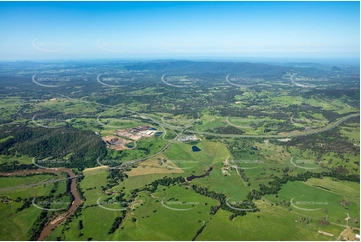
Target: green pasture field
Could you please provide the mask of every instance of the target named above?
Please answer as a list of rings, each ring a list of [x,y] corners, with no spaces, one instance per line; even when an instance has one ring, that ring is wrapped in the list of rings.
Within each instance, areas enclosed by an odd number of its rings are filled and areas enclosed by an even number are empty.
[[[13,202],[9,204],[0,203],[0,229],[1,233],[0,234],[0,239],[5,241],[24,240],[29,240],[30,238],[29,233],[33,225],[41,213],[43,211],[31,205],[29,208],[25,209],[20,212],[16,213],[17,208],[21,207],[22,203]]]
[[[166,176],[169,177],[175,177],[184,176],[184,174],[151,174],[153,175],[148,174],[147,175],[135,176],[126,178],[126,179],[117,186],[110,190],[111,191],[117,191],[122,190],[124,186],[125,187],[124,191],[129,193],[131,191],[135,189],[139,189],[144,187],[147,184],[149,184],[155,180],[160,179]]]
[[[355,182],[335,180],[329,177],[324,177],[323,179],[311,178],[309,179],[304,183],[310,186],[319,187],[317,188],[323,187],[320,189],[329,189],[332,193],[342,194],[347,201],[349,201],[353,202],[357,204],[360,202],[360,194],[359,196],[360,190],[360,184]]]
[[[254,117],[255,116],[241,117],[231,117],[231,115],[228,119],[229,122],[237,127],[238,125],[241,129],[243,128],[248,130],[248,129],[252,130],[255,129],[251,127],[250,124],[253,123],[258,124],[261,122],[265,122],[266,124],[272,122],[278,122],[281,120],[276,120],[268,118],[262,118],[262,119]]]
[[[164,148],[167,143],[167,141],[162,140],[161,136],[157,136],[159,137],[145,138],[144,137],[137,141],[137,147],[131,150],[126,150],[122,151],[123,156],[122,159],[126,164],[128,160],[129,161],[144,158],[155,154],[161,150],[163,148]],[[141,149],[146,149],[150,150],[148,155],[144,150]]]
[[[86,103],[73,100],[71,100],[55,97],[58,99],[54,100],[50,100],[43,102],[38,103],[37,106],[42,109],[44,108],[48,108],[54,110],[59,111],[65,114],[76,114],[80,116],[83,115],[87,114],[91,114],[98,111],[96,110],[98,110],[94,104],[90,103]]]
[[[331,99],[319,96],[313,96],[313,98],[309,99],[308,102],[310,105],[318,107],[321,107],[326,110],[331,110],[336,112],[340,114],[344,114],[345,113],[359,111],[357,109],[347,105],[347,104],[340,99]]]
[[[304,214],[304,216],[311,217],[317,220],[324,218],[327,214],[328,221],[341,225],[346,225],[345,219],[348,213],[351,218],[359,218],[360,214],[359,203],[352,202],[350,205],[342,207],[339,202],[345,198],[343,194],[348,196],[352,196],[352,194],[347,194],[347,189],[342,194],[307,185],[306,183],[297,181],[293,182],[287,182],[287,184],[283,185],[281,189],[278,193],[278,197],[271,195],[264,196],[269,200],[275,203],[280,200],[284,200],[288,202],[292,202],[297,208],[291,205],[287,207],[300,213]],[[350,220],[348,225],[358,226]]]
[[[23,201],[18,202],[14,201],[19,197],[22,199],[41,196],[47,196],[54,187],[54,182],[49,184],[39,185],[34,187],[20,188],[8,191],[0,191],[0,197],[7,197],[11,202],[7,204],[2,202],[0,204],[0,231],[1,229],[0,238],[2,240],[30,240],[29,233],[33,225],[41,213],[42,210],[32,205],[28,208],[26,208],[19,212],[16,212],[16,209],[21,207],[24,203]],[[35,183],[51,179],[58,179],[59,176],[52,176],[48,174],[41,175],[18,177],[1,177],[0,180],[1,187],[13,187]],[[56,205],[53,198],[50,202],[54,202],[51,206],[54,208],[58,208],[67,207],[70,203],[70,196],[66,195],[61,198],[56,200],[57,204]],[[57,189],[53,196],[54,197],[59,194],[63,194],[66,190],[66,182],[61,180],[58,184]],[[35,204],[42,208],[42,206],[38,204],[41,201],[36,199]]]
[[[335,232],[340,233],[344,228],[332,225],[326,228],[319,228],[314,225],[310,226],[303,223],[294,222],[299,219],[299,215],[288,211],[277,206],[266,204],[261,204],[259,207],[261,211],[253,213],[248,213],[244,216],[235,218],[233,221],[228,220],[231,213],[220,209],[217,214],[213,216],[211,221],[207,224],[203,231],[196,239],[200,241],[205,240],[225,240],[236,241],[279,240],[289,241],[296,240],[301,240],[305,241],[310,240],[334,240],[334,237],[329,237],[318,233],[318,229],[330,232],[330,228],[332,228],[331,232]]]
[[[272,102],[280,104],[291,105],[301,105],[302,103],[307,101],[306,99],[301,96],[289,96],[286,95],[282,96],[275,96],[271,98]]]
[[[175,116],[169,115],[163,117],[164,123],[169,124],[173,126],[186,126],[190,125],[195,121],[198,119],[189,118],[188,116],[184,115],[177,115]]]
[[[319,164],[316,165],[317,156],[315,152],[311,150],[307,150],[301,151],[300,149],[293,147],[289,148],[290,157],[295,156],[292,162],[296,164],[297,159],[304,160],[309,160],[308,164],[297,164],[304,167],[320,167],[319,169],[312,169],[316,172],[320,172],[324,170],[321,165],[331,168],[341,166],[345,166],[348,170],[350,174],[358,174],[360,170],[358,165],[360,160],[359,154],[343,153],[343,158],[333,152],[329,152],[325,154],[323,154],[320,160]],[[295,168],[290,161],[289,157],[285,162],[285,163],[289,164]],[[302,171],[304,169],[298,168],[298,171]]]
[[[48,180],[53,180],[58,179],[57,176],[54,176],[49,174],[45,174],[43,175],[26,176],[22,177],[21,176],[9,177],[0,177],[0,189],[5,188],[20,186],[25,185],[34,184],[40,182],[44,182]]]
[[[210,166],[219,165],[225,160],[228,155],[228,151],[226,149],[221,143],[207,141],[203,141],[196,144],[201,150],[200,152],[192,152],[191,148],[193,144],[177,142],[173,144],[163,153],[166,157],[166,160],[172,161],[177,167],[182,169],[186,173],[178,174],[161,174],[145,175],[130,177],[124,180],[118,187],[124,187],[129,191],[136,188],[140,188],[147,184],[151,183],[154,180],[159,179],[165,176],[172,177],[182,176],[185,177],[191,175],[195,170],[194,174],[199,175],[203,174]],[[168,163],[164,162],[166,163],[161,166],[164,166]],[[218,178],[216,176],[214,179]]]
[[[251,147],[246,148],[236,147],[235,146],[234,150],[240,149],[236,157],[230,156],[229,160],[229,164],[237,167],[243,168],[244,172],[249,179],[250,184],[250,188],[259,189],[259,184],[267,185],[273,176],[282,176],[282,169],[289,165],[289,167],[293,164],[288,164],[291,156],[286,152],[282,152],[282,147],[269,143],[251,142],[251,141],[246,144],[255,147],[259,150],[252,150]]]
[[[21,188],[13,190],[3,191],[0,194],[0,196],[5,196],[13,198],[11,199],[16,199],[17,197],[26,198],[34,197],[39,196],[43,196],[44,194],[48,195],[54,186],[53,182],[49,184],[45,184],[37,186],[29,187],[25,188]]]
[[[98,206],[94,206],[83,209],[80,216],[73,218],[71,222],[67,224],[63,223],[56,228],[46,239],[48,241],[54,241],[59,237],[63,240],[88,240],[90,237],[94,240],[111,240],[112,236],[108,234],[109,229],[111,228],[114,221],[117,216],[121,216],[121,213],[118,211],[110,211],[102,208]],[[81,220],[83,224],[83,229],[79,230],[79,221]]]
[[[13,138],[13,136],[10,136],[0,139],[0,143],[1,143],[11,138]]]
[[[84,206],[82,210],[82,215],[77,218],[73,218],[71,222],[66,226],[64,222],[56,228],[45,240],[55,240],[60,237],[64,240],[88,240],[80,236],[80,232],[78,226],[79,220],[83,220],[85,226],[85,220],[90,223],[87,227],[89,230],[94,229],[93,224],[97,221],[101,223],[110,224],[108,229],[110,229],[112,221],[111,221],[109,216],[105,217],[100,214],[101,212],[105,212],[108,210],[105,210],[96,205],[96,207],[90,207],[83,209],[88,206],[96,204],[98,199],[105,196],[101,189],[101,186],[105,186],[107,182],[106,178],[109,173],[105,170],[98,170],[92,171],[84,172],[84,179],[80,183],[81,188],[84,193],[85,201],[83,201]],[[93,217],[93,216],[98,216],[95,220]],[[85,215],[88,218],[84,218]],[[87,231],[87,235],[89,231]]]
[[[10,163],[16,161],[17,161],[21,164],[31,164],[32,162],[33,157],[30,157],[26,155],[8,156],[4,155],[0,155],[0,163],[2,164],[6,162]]]
[[[195,171],[194,175],[200,175],[204,173],[204,170],[208,170],[210,166],[223,162],[227,158],[229,154],[226,148],[222,143],[218,142],[205,141],[201,141],[195,145],[202,150],[198,152],[192,152],[192,146],[195,144],[188,143],[184,143],[178,142],[171,145],[163,154],[170,160],[180,168],[184,170],[185,174],[192,174],[192,171]]]
[[[165,140],[170,140],[175,138],[176,136],[175,132],[172,130],[166,129],[166,135],[164,137]],[[164,134],[164,131],[162,130],[159,131],[162,132],[163,132],[163,134],[161,134],[162,137]]]
[[[72,221],[68,224],[63,223],[52,232],[46,240],[55,240],[60,237],[64,240],[86,240],[91,237],[97,240],[109,240],[108,232],[111,227],[115,217],[120,216],[120,211],[112,211],[104,209],[97,205],[98,198],[100,203],[107,198],[107,195],[103,193],[101,187],[107,185],[107,177],[109,173],[105,170],[98,170],[94,171],[88,171],[84,172],[84,179],[80,182],[80,186],[84,194],[85,199],[80,217],[73,217]],[[79,220],[82,220],[84,228],[80,231],[79,228]],[[82,237],[80,232],[86,235],[88,237]]]
[[[165,204],[170,207],[179,208],[194,208],[188,211],[175,211],[162,206],[161,199],[150,197],[147,192],[140,192],[136,200],[144,205],[136,205],[134,211],[129,213],[120,227],[125,227],[116,230],[115,234],[107,235],[115,217],[120,216],[120,211],[109,211],[98,206],[90,207],[83,209],[80,217],[74,218],[70,224],[59,226],[46,240],[53,240],[60,236],[64,240],[76,240],[80,239],[85,240],[90,237],[96,240],[109,240],[113,239],[118,240],[121,238],[133,238],[133,240],[142,239],[150,239],[148,231],[152,231],[153,238],[162,239],[182,239],[186,236],[191,237],[194,235],[184,232],[189,229],[194,234],[202,224],[198,220],[204,221],[209,220],[210,206],[216,205],[218,201],[200,195],[191,190],[176,185],[169,187],[159,186],[157,191],[152,195],[155,197],[166,196]],[[92,193],[92,197],[96,197],[96,193],[105,198],[107,197],[98,190],[98,186],[106,183],[92,182],[104,180],[106,173],[98,173],[98,174],[86,177],[82,182],[82,187],[86,195]],[[79,236],[78,221],[82,219],[84,227],[82,231],[87,237]],[[190,204],[167,204],[167,202],[171,202],[173,197]],[[91,199],[91,202],[87,199],[84,205],[94,204],[96,199]],[[181,231],[174,229],[179,226],[178,222],[182,222],[183,230]],[[91,188],[97,185],[97,189],[88,191],[84,190],[86,187]],[[184,217],[184,212],[192,219],[186,220],[182,220]],[[129,219],[135,216],[137,226]],[[168,220],[167,224],[169,228],[160,225],[165,223],[163,219]],[[87,178],[92,180],[86,180]],[[165,235],[169,232],[169,235]]]
[[[80,186],[83,192],[84,192],[84,196],[86,199],[84,202],[84,206],[95,204],[96,204],[97,199],[105,195],[102,191],[101,186],[105,186],[107,183],[107,177],[109,173],[105,170],[97,170],[96,172],[92,171],[86,172],[84,172],[84,179],[80,182]]]
[[[202,124],[196,124],[190,128],[191,130],[204,131],[208,129],[213,129],[219,127],[225,127],[226,125],[226,123],[225,118],[224,118],[217,116],[204,113],[202,117],[198,120],[202,122]]]
[[[230,176],[225,176],[227,175],[222,174],[221,168],[223,167],[223,163],[218,163],[213,165],[213,169],[210,173],[210,177],[206,176],[202,178],[196,178],[189,183],[195,185],[205,187],[212,191],[222,194],[224,194],[229,198],[239,200],[245,200],[249,191],[246,184],[243,181],[240,175],[234,170],[229,172]]]
[[[352,124],[345,125],[341,125],[339,126],[341,134],[347,137],[350,141],[351,142],[357,145],[360,145],[360,124],[356,123],[352,123]]]
[[[68,120],[67,121],[75,128],[83,130],[90,130],[94,132],[102,132],[100,128],[99,129],[100,124],[96,121],[96,117],[92,118],[79,118]],[[112,133],[114,133],[114,129],[113,128]]]
[[[309,115],[308,113],[301,112],[297,113],[297,118],[293,117],[294,124],[292,124],[296,127],[303,127],[301,126],[311,127],[315,129],[324,127],[325,126],[329,124],[328,120],[325,118],[324,118],[322,114],[316,113],[315,113],[311,115],[314,119],[318,119],[316,120],[312,120],[306,117],[308,116],[305,115]],[[290,120],[287,121],[291,122]]]
[[[20,108],[23,104],[20,98],[2,98],[4,99],[0,99],[0,117],[5,120],[12,119],[13,119],[13,115],[19,112]]]
[[[97,125],[101,125],[104,129],[109,129],[116,130],[121,129],[130,128],[147,125],[151,125],[135,119],[124,119],[118,118],[120,119],[110,118],[104,118],[100,117],[99,120],[102,123],[106,125],[102,125],[97,122],[96,123]]]
[[[189,99],[174,100],[172,96],[165,95],[159,99],[158,95],[164,94],[162,90],[172,88],[165,85],[161,90],[157,87],[150,87],[125,93],[133,100],[141,96],[158,96],[154,107],[148,108],[150,104],[133,101],[129,104],[109,105],[82,102],[54,96],[55,100],[25,103],[18,98],[0,100],[0,116],[4,119],[11,119],[25,104],[28,108],[23,112],[31,113],[48,109],[65,114],[75,114],[74,118],[63,121],[50,122],[50,126],[63,126],[67,123],[78,129],[99,132],[101,137],[114,134],[114,130],[147,125],[157,128],[157,132],[164,132],[163,126],[166,130],[165,140],[161,137],[141,138],[134,149],[121,151],[108,150],[107,158],[127,162],[152,156],[169,144],[173,142],[159,157],[164,156],[169,163],[160,164],[153,160],[151,167],[173,165],[185,173],[172,172],[164,174],[148,174],[136,173],[105,192],[101,188],[107,186],[108,170],[102,168],[84,171],[84,179],[78,182],[85,198],[79,213],[57,227],[46,240],[163,240],[192,240],[202,226],[207,225],[195,240],[335,240],[348,225],[359,229],[360,205],[360,183],[338,180],[328,177],[321,179],[312,178],[304,182],[298,181],[283,184],[278,194],[267,195],[255,202],[260,211],[229,219],[231,213],[221,209],[214,215],[209,214],[211,206],[218,205],[218,201],[199,194],[189,188],[178,184],[167,187],[159,185],[157,191],[152,194],[145,191],[139,192],[135,200],[129,203],[135,204],[133,209],[128,209],[126,216],[112,235],[108,233],[116,217],[123,215],[120,210],[110,210],[119,208],[119,204],[108,205],[103,208],[96,203],[108,199],[115,200],[119,192],[124,192],[126,199],[130,198],[132,190],[144,188],[147,184],[164,177],[184,177],[204,175],[211,167],[210,175],[192,180],[189,184],[200,186],[224,195],[232,201],[243,201],[252,189],[259,190],[260,184],[268,186],[271,181],[287,172],[291,177],[308,171],[315,172],[328,171],[339,166],[345,166],[350,174],[359,174],[359,154],[345,153],[341,155],[331,151],[323,153],[319,165],[315,162],[318,157],[317,148],[303,150],[301,146],[287,147],[281,141],[276,145],[259,138],[215,138],[210,141],[200,136],[202,141],[192,142],[169,141],[186,126],[192,125],[188,130],[205,131],[230,126],[222,112],[229,107],[252,110],[264,113],[259,118],[255,116],[237,117],[236,111],[231,111],[228,121],[247,134],[264,134],[265,127],[271,131],[266,134],[279,134],[278,125],[291,126],[290,116],[295,115],[294,130],[304,130],[304,126],[322,127],[330,124],[327,119],[332,113],[308,111],[300,107],[309,105],[343,115],[360,110],[348,105],[352,101],[350,97],[332,98],[316,94],[308,98],[309,89],[299,88],[295,92],[289,85],[291,80],[277,80],[285,86],[269,87],[265,84],[263,92],[244,87],[237,88],[239,94],[232,93],[227,100],[218,100],[221,106],[198,108],[199,121],[187,115],[172,115]],[[6,191],[2,189],[62,178],[65,174],[55,176],[44,174],[35,176],[0,178],[0,240],[28,240],[30,229],[42,211],[32,205],[20,212],[14,212],[24,203],[14,201],[17,197],[26,198],[49,195],[51,190],[56,186],[54,197],[66,193],[66,181]],[[355,146],[359,145],[360,124],[344,122],[337,129]],[[232,88],[223,79],[218,87],[195,90],[197,100],[213,98],[226,89]],[[145,115],[158,121],[162,127],[154,126],[151,121],[140,120],[124,109],[129,109],[143,113],[147,110],[159,110]],[[0,163],[17,161],[22,164],[31,164],[32,157],[25,156],[13,157],[0,155]],[[268,118],[275,112],[286,112],[285,119]],[[229,165],[239,167],[225,169],[226,158],[240,162]],[[104,98],[95,92],[84,99],[100,100]],[[193,84],[182,76],[174,84]],[[103,93],[119,95],[118,90],[106,88]],[[66,194],[58,201],[70,203],[70,195]],[[265,122],[262,126],[255,129],[250,126],[252,122],[256,123]],[[40,114],[36,117],[41,125],[47,125]],[[13,122],[26,122],[35,127],[31,120],[19,119]],[[320,225],[318,221],[325,218],[331,225]],[[200,148],[201,152],[192,152],[193,144]],[[241,178],[241,171],[249,178],[248,183]],[[313,219],[310,223],[301,222],[300,218]],[[318,233],[319,230],[334,234],[329,236]],[[349,201],[349,205],[341,206],[342,199]],[[82,92],[79,87],[70,95]],[[106,118],[117,115],[128,118]],[[301,111],[293,113],[299,105]],[[84,228],[78,228],[81,220]],[[190,95],[187,90],[182,97]],[[0,144],[9,138],[0,139]],[[6,199],[13,201],[7,205]],[[351,219],[346,221],[347,213]],[[162,81],[157,76],[160,86]],[[101,123],[97,122],[98,115]]]
[[[74,127],[80,129],[88,130],[92,130],[94,132],[98,132],[103,136],[110,135],[114,135],[115,130],[130,128],[147,125],[151,125],[150,123],[146,123],[142,121],[135,119],[129,119],[129,120],[118,118],[120,119],[110,118],[106,118],[100,117],[99,119],[100,123],[98,123],[97,119],[98,115],[93,118],[78,118],[70,120],[66,120]],[[161,131],[162,131],[161,128],[160,128],[155,127]]]
[[[51,196],[55,197],[66,192],[67,190],[67,181],[69,180],[65,180],[57,182],[57,189],[53,195]],[[66,177],[65,175],[64,177]]]
[[[128,116],[132,114],[121,108],[115,106],[113,107],[104,107],[102,111],[98,113],[97,113],[96,117],[98,117],[100,114],[100,118],[102,118],[102,116],[112,116],[117,115]]]
[[[203,225],[203,221],[205,222],[209,221],[212,215],[209,215],[211,206],[217,205],[217,201],[207,197],[200,195],[189,189],[187,189],[183,186],[176,185],[168,187],[159,186],[157,191],[153,194],[154,198],[143,192],[139,194],[139,198],[144,202],[144,206],[138,206],[131,215],[137,219],[134,224],[128,220],[124,222],[124,229],[118,230],[114,239],[118,239],[122,238],[128,240],[191,240],[199,228]],[[172,210],[174,209],[190,209],[188,210]],[[161,204],[162,199],[165,206]],[[177,204],[182,202],[186,204]],[[179,199],[177,201],[171,199]]]
[[[163,93],[155,90],[158,90],[154,87],[148,87],[140,90],[137,90],[129,92],[129,95],[139,96],[150,95],[148,96],[160,95]]]

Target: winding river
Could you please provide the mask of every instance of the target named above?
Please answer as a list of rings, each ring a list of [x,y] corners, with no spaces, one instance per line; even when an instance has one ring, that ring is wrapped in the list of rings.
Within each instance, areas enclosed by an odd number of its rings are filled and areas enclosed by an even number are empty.
[[[71,194],[73,195],[74,199],[69,209],[58,217],[51,221],[48,221],[46,225],[43,228],[38,239],[36,240],[41,241],[43,241],[52,231],[53,230],[64,221],[71,215],[72,215],[82,202],[82,201],[78,192],[76,188],[76,177],[72,170],[68,168],[59,168],[55,169],[46,169],[28,170],[24,170],[16,172],[10,173],[0,173],[1,176],[9,176],[29,174],[52,173],[58,173],[63,172],[68,173],[69,177],[65,179],[71,179]],[[32,184],[35,185],[37,184]]]

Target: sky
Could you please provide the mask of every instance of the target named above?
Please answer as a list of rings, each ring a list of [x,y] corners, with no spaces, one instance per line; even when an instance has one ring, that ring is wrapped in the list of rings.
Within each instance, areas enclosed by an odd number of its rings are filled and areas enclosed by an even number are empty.
[[[354,2],[0,2],[0,61],[15,60],[98,59],[127,59],[148,58],[152,59],[235,58],[303,58],[308,59],[317,58],[321,59],[334,58],[360,58],[360,2]]]

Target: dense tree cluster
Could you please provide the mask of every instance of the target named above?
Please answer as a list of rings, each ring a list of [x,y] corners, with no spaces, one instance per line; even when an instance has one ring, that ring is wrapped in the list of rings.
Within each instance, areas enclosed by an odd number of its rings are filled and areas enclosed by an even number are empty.
[[[285,184],[289,181],[306,181],[311,178],[321,178],[325,176],[332,177],[333,177],[340,180],[345,180],[349,181],[360,182],[360,178],[358,174],[349,175],[341,174],[336,171],[324,172],[318,173],[307,171],[307,172],[300,174],[295,175],[297,176],[290,176],[286,174],[280,178],[276,176],[275,176],[273,181],[268,182],[269,187],[263,184],[259,184],[260,187],[259,191],[252,189],[250,193],[249,193],[247,197],[249,200],[256,199],[256,200],[261,198],[261,196],[269,194],[277,194],[281,188],[283,184]]]
[[[106,147],[100,137],[89,131],[83,131],[72,128],[64,128],[48,129],[40,127],[30,127],[25,124],[19,124],[21,125],[3,126],[0,130],[0,138],[4,138],[9,136],[13,136],[4,142],[0,143],[0,154],[7,155],[14,155],[18,154],[23,155],[27,155],[31,157],[36,157],[36,159],[42,159],[50,157],[60,160],[68,154],[72,154],[67,162],[60,163],[62,167],[67,167],[83,169],[87,167],[92,167],[96,165],[96,159],[100,156],[105,156],[107,153]],[[45,166],[48,167],[52,167],[51,162]]]
[[[241,203],[231,206],[236,208],[236,209],[230,208],[232,207],[228,205],[227,204],[226,200],[227,200],[225,195],[223,194],[219,194],[213,191],[210,191],[206,188],[200,186],[192,185],[191,184],[191,188],[196,192],[202,195],[218,200],[220,204],[219,206],[212,206],[211,209],[210,214],[215,214],[218,210],[220,208],[222,209],[233,213],[230,218],[232,220],[234,217],[246,215],[246,211],[251,212],[255,212],[260,210],[250,201],[252,200],[246,200],[241,202]]]
[[[156,191],[158,187],[158,185],[166,186],[170,186],[171,184],[184,183],[185,181],[186,180],[182,177],[171,178],[166,176],[161,179],[156,180],[149,184],[145,190],[152,192],[152,193]]]
[[[203,225],[199,230],[197,230],[195,235],[192,239],[192,241],[195,241],[196,239],[199,235],[200,234],[201,234],[203,230],[206,226],[207,225]]]
[[[118,229],[123,220],[126,213],[126,211],[122,211],[122,217],[119,217],[119,216],[115,218],[115,221],[114,221],[112,226],[108,232],[108,234],[111,234],[115,232],[116,230],[117,229]]]
[[[223,127],[217,127],[212,130],[213,129],[208,129],[204,131],[208,132],[211,132],[223,134],[244,134],[245,132],[233,126],[227,126]]]
[[[37,240],[40,235],[41,232],[46,223],[47,223],[48,219],[48,211],[43,209],[40,215],[32,226],[30,232],[29,230],[30,235],[30,239],[28,240],[32,241]]]

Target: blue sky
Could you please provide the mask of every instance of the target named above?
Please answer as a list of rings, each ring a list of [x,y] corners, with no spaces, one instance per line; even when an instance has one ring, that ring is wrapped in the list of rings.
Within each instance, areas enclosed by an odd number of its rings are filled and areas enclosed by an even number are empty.
[[[358,58],[360,49],[360,2],[0,2],[0,60],[98,59],[107,58],[125,59],[133,58],[264,58]]]

